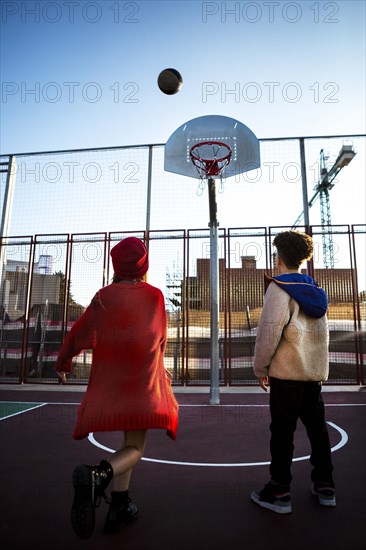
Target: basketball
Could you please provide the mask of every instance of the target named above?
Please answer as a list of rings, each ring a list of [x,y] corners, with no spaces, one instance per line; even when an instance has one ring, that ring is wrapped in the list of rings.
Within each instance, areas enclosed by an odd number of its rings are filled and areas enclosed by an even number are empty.
[[[181,74],[176,69],[170,68],[162,70],[158,77],[157,83],[159,88],[164,94],[169,95],[173,95],[179,92],[183,84],[183,80]]]

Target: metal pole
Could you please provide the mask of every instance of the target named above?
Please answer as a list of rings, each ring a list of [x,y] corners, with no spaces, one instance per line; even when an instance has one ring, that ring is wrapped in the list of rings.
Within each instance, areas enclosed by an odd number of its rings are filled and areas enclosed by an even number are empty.
[[[8,312],[9,304],[10,284],[6,282],[7,245],[5,238],[8,237],[12,210],[12,206],[16,176],[16,159],[14,155],[10,155],[9,158],[8,163],[1,163],[0,172],[7,173],[5,191],[3,200],[0,233],[0,302],[4,308],[3,313],[4,316]]]
[[[303,204],[304,219],[305,231],[308,232],[309,230],[309,207],[308,198],[307,185],[306,164],[305,151],[304,142],[304,138],[300,138],[300,149],[301,171],[302,188]]]
[[[8,237],[10,223],[10,219],[12,211],[12,204],[13,200],[16,170],[16,161],[15,156],[10,155],[8,163],[2,163],[0,171],[7,173],[6,184],[3,201],[1,222],[0,231],[0,237],[3,238]],[[3,278],[5,281],[6,251],[6,246],[0,248],[0,285],[3,285]]]
[[[215,180],[212,178],[208,178],[209,205],[210,217],[210,302],[211,310],[210,333],[210,357],[211,361],[210,372],[210,405],[216,405],[220,404],[219,387],[219,266],[218,243],[218,229],[217,214],[216,191]]]
[[[10,219],[11,213],[14,190],[15,179],[16,169],[16,159],[14,155],[10,155],[8,163],[2,163],[0,172],[7,172],[5,193],[4,194],[0,233],[1,237],[7,237],[10,223]]]
[[[152,173],[152,163],[153,147],[149,145],[148,168],[147,191],[146,217],[146,230],[147,242],[145,243],[148,250],[149,250],[149,235],[150,229],[151,207],[151,195]]]

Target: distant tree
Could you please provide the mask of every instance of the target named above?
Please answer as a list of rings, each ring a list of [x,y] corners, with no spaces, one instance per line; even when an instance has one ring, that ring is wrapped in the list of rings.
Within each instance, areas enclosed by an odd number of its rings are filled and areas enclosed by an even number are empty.
[[[60,304],[64,303],[65,299],[66,285],[66,279],[65,275],[62,271],[58,271],[58,272],[53,273],[60,278],[60,289],[59,302]],[[68,302],[69,305],[79,305],[75,300],[72,295],[71,291],[69,291]]]

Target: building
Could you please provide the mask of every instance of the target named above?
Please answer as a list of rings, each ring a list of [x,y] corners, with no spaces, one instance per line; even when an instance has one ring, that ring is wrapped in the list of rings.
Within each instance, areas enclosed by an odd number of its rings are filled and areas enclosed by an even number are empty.
[[[270,271],[263,269],[257,269],[255,256],[242,256],[241,261],[241,267],[231,268],[226,267],[226,259],[219,259],[220,310],[229,309],[233,312],[259,308],[263,306],[264,290],[264,274]],[[353,292],[353,283],[354,269],[314,269],[314,277],[320,286],[324,288],[327,293],[329,302],[333,304],[352,303],[354,299]],[[197,275],[188,279],[188,304],[190,309],[209,311],[210,307],[210,259],[198,258],[197,263]]]
[[[25,310],[27,297],[28,275],[29,263],[15,260],[7,260],[5,266],[4,275],[4,279],[1,286],[3,290],[2,297],[2,304],[7,314],[11,319],[15,319],[23,315]],[[35,304],[53,303],[58,304],[60,300],[61,280],[59,275],[52,274],[53,270],[53,261],[52,256],[40,255],[38,262],[35,262],[32,277],[31,307]]]

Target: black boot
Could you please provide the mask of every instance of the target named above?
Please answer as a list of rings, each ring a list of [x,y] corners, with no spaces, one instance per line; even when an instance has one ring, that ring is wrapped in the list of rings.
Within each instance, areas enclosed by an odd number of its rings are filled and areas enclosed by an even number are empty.
[[[102,497],[105,497],[105,492],[110,482],[113,478],[113,469],[111,465],[106,461],[102,460],[98,466],[89,467],[92,469],[95,483],[95,487],[94,502],[96,506],[98,506]]]
[[[111,491],[111,501],[104,525],[104,532],[110,534],[115,533],[124,525],[133,519],[136,515],[138,511],[137,506],[131,503],[128,491],[118,492]]]
[[[93,531],[95,522],[95,508],[100,505],[102,497],[106,498],[105,491],[113,476],[113,470],[111,465],[103,459],[98,466],[81,465],[75,468],[73,474],[74,498],[71,511],[71,523],[76,534],[81,538],[85,539],[90,537]]]

